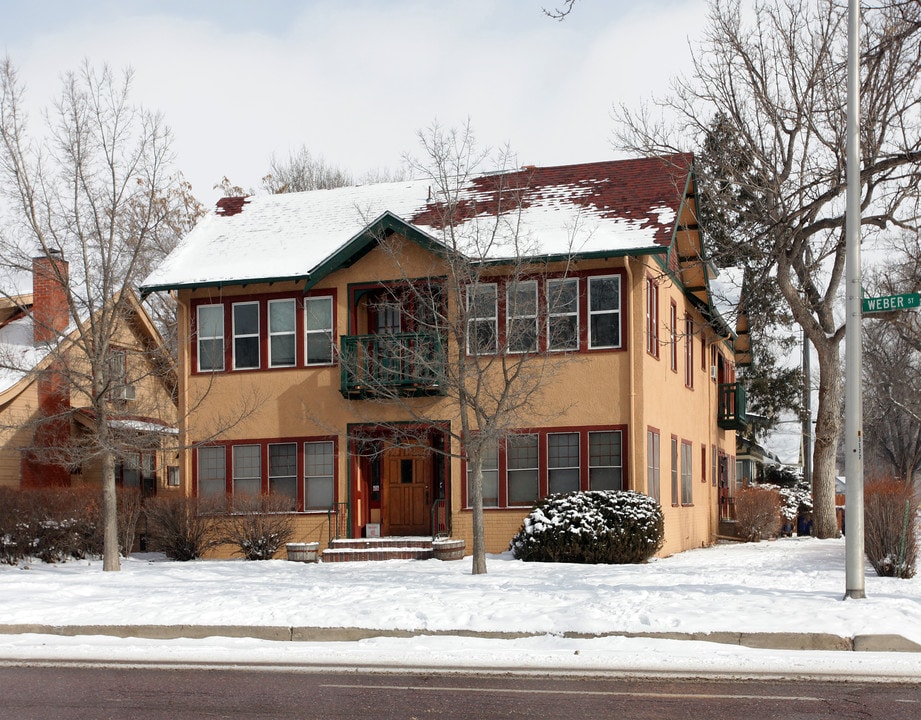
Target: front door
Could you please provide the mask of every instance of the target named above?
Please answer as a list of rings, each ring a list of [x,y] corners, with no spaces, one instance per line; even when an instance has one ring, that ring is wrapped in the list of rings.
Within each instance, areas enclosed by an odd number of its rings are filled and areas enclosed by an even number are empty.
[[[415,536],[431,534],[432,478],[432,454],[430,449],[420,446],[393,448],[385,452],[383,466],[382,531],[384,535],[400,535]]]

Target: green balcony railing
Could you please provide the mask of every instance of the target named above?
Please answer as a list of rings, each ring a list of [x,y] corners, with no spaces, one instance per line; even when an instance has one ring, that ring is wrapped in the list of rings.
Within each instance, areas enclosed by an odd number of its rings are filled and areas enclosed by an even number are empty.
[[[444,365],[444,355],[442,343],[438,335],[427,333],[398,333],[370,335],[342,336],[340,345],[341,393],[347,398],[433,395],[442,393],[442,381]]]
[[[745,388],[739,383],[719,384],[718,416],[717,420],[719,428],[730,430],[744,430],[747,424]]]

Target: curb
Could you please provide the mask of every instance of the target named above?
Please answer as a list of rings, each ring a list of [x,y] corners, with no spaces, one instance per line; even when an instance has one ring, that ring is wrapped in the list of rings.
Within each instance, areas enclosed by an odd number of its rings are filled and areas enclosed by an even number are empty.
[[[311,642],[350,642],[377,637],[409,638],[419,636],[452,636],[494,639],[515,639],[544,636],[549,633],[531,632],[482,632],[467,630],[411,630],[340,627],[243,626],[235,625],[77,625],[9,624],[0,626],[0,635],[37,634],[59,636],[101,635],[122,638],[136,638],[160,640],[185,639],[201,639],[209,637],[248,638],[276,641]],[[686,633],[676,632],[615,632],[602,633],[565,632],[560,636],[572,639],[588,639],[606,637],[638,638],[710,642],[741,646],[755,649],[875,652],[921,652],[921,645],[897,634],[860,635],[845,637],[827,633],[709,632]]]

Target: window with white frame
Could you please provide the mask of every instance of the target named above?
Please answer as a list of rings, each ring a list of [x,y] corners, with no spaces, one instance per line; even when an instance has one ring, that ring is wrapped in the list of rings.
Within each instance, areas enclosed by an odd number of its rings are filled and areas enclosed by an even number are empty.
[[[260,367],[260,339],[259,302],[247,302],[245,303],[234,303],[232,307],[233,341],[233,364],[235,369],[252,369]]]
[[[564,279],[548,279],[547,284],[547,348],[551,351],[579,350],[578,278],[566,278]]]
[[[498,446],[494,443],[481,448],[482,470],[482,497],[483,507],[497,507],[499,503],[499,469]],[[467,476],[468,488],[467,492],[468,506],[471,502],[473,477],[471,465],[468,461],[467,468]]]
[[[574,492],[580,490],[580,434],[576,432],[554,433],[548,435],[548,493],[553,494]]]
[[[677,306],[673,303],[670,304],[669,327],[670,359],[670,369],[677,373],[678,367],[678,325]]]
[[[199,371],[220,371],[224,369],[224,306],[219,304],[199,305],[197,309],[197,331],[198,365]]]
[[[305,497],[304,504],[305,510],[329,509],[335,502],[334,470],[335,466],[334,442],[330,441],[315,441],[304,443],[305,463]]]
[[[659,337],[658,320],[659,290],[657,282],[652,278],[646,278],[646,349],[648,353],[656,357],[659,357]]]
[[[509,352],[516,353],[533,352],[537,350],[538,338],[538,313],[537,282],[532,280],[509,283],[506,294],[507,331],[507,345]]]
[[[679,444],[677,436],[671,436],[671,451],[670,455],[671,463],[671,504],[676,507],[679,503]]]
[[[333,360],[333,313],[332,298],[327,296],[305,297],[305,364],[312,365],[331,364]]]
[[[478,284],[470,286],[467,290],[467,308],[468,314],[467,337],[467,352],[472,355],[481,354],[491,354],[497,352],[498,330],[497,289],[496,284]]]
[[[589,490],[622,490],[622,436],[620,431],[592,431],[588,433],[589,447]]]
[[[296,302],[293,298],[268,301],[269,345],[269,367],[290,367],[296,365]]]
[[[658,431],[651,429],[647,430],[647,494],[657,500],[660,498],[660,435]]]
[[[232,450],[233,480],[233,495],[259,496],[262,490],[261,483],[261,449],[259,445],[233,445]]]
[[[508,505],[530,505],[539,498],[539,467],[538,434],[514,434],[508,436],[506,443],[508,499]]]
[[[224,446],[204,446],[197,449],[198,465],[197,471],[198,485],[198,496],[204,498],[223,497],[226,493],[226,452]]]
[[[620,276],[594,276],[588,278],[589,328],[589,347],[594,348],[616,348],[621,346],[620,307]]]
[[[269,490],[270,494],[287,498],[289,502],[289,509],[294,510],[297,506],[297,443],[288,443],[268,444],[268,459],[269,463],[268,472]]]
[[[693,447],[691,442],[682,441],[681,448],[681,505],[691,505],[693,502],[692,489],[693,485],[692,478],[692,465]]]
[[[689,316],[685,316],[685,385],[689,388],[693,388],[694,382],[694,345],[693,341],[694,331],[694,322]]]

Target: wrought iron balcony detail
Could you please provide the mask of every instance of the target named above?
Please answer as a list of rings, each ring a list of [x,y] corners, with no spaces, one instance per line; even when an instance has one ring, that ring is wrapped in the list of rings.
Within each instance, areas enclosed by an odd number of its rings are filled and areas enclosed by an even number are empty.
[[[340,346],[341,392],[344,397],[353,399],[438,395],[443,393],[441,380],[443,376],[444,358],[442,342],[438,335],[429,333],[390,333],[369,335],[342,336]]]
[[[719,384],[718,415],[717,421],[720,428],[728,430],[744,430],[747,424],[746,403],[746,395],[745,388],[739,383]]]

